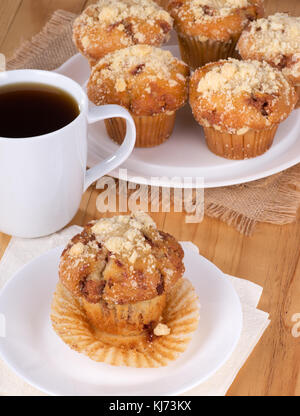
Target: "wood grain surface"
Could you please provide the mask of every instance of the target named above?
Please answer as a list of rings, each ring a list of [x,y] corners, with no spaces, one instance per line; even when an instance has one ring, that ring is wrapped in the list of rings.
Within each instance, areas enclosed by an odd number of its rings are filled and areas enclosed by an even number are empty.
[[[292,337],[292,316],[300,311],[300,214],[294,224],[282,226],[259,224],[253,236],[249,237],[240,234],[232,228],[219,221],[205,217],[201,224],[185,224],[185,214],[175,213],[157,213],[152,215],[160,228],[173,234],[178,240],[190,240],[199,247],[200,253],[214,263],[226,273],[250,280],[265,287],[258,307],[270,313],[271,323],[229,390],[228,395],[300,395],[300,338]],[[8,56],[25,40],[29,39],[41,29],[56,9],[64,9],[77,13],[94,1],[78,0],[0,0],[0,51]],[[83,196],[80,209],[72,223],[83,225],[90,220],[101,216],[96,207],[96,199],[99,192],[93,185]],[[300,15],[300,0],[265,0],[267,13],[271,14],[277,11],[286,11],[294,15]],[[9,236],[0,233],[0,258],[9,242]]]

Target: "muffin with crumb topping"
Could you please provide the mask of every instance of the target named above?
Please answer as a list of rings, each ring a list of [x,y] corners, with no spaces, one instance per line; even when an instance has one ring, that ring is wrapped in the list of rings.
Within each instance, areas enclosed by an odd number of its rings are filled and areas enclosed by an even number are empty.
[[[244,28],[249,22],[263,15],[262,0],[169,0],[167,8],[174,20],[174,25],[177,32],[182,59],[191,67],[195,69],[207,63],[234,56],[236,44]]]
[[[286,77],[292,82],[296,89],[299,98],[297,108],[300,104],[300,17],[293,17],[283,13],[277,13],[267,18],[263,18],[251,23],[244,31],[241,36],[237,45],[238,51],[243,59],[253,59],[261,61],[266,61],[273,66],[281,70]]]
[[[128,48],[119,50],[105,56],[93,68],[88,85],[88,97],[95,105],[112,104],[118,104],[128,109],[134,119],[137,132],[136,147],[150,147],[161,144],[171,136],[174,126],[176,111],[186,103],[188,91],[188,81],[189,69],[187,65],[173,56],[170,52],[147,45],[136,45]],[[123,119],[115,118],[106,120],[106,126],[109,136],[118,143],[122,143],[125,136],[126,125]]]
[[[95,4],[89,6],[75,21],[73,29],[73,38],[77,48],[89,61],[91,66],[108,53],[137,44],[147,44],[155,46],[159,46],[169,39],[169,35],[173,25],[173,21],[168,12],[160,7],[152,0],[100,0]]]
[[[190,88],[190,103],[195,119],[203,126],[206,139],[209,149],[217,155],[232,159],[242,159],[254,157],[262,154],[268,150],[272,144],[279,123],[286,119],[293,109],[297,101],[297,95],[292,85],[280,71],[274,68],[266,62],[252,61],[242,61],[230,59],[208,64],[196,70],[191,79]]]
[[[109,334],[131,336],[137,335],[154,330],[158,335],[166,329],[162,319],[163,313],[166,303],[166,296],[182,276],[184,271],[183,258],[183,250],[177,241],[170,235],[156,229],[156,225],[147,214],[139,212],[128,216],[118,216],[95,221],[87,225],[82,232],[73,238],[62,254],[59,271],[60,280],[62,284],[74,297],[79,298],[90,321],[94,328]]]

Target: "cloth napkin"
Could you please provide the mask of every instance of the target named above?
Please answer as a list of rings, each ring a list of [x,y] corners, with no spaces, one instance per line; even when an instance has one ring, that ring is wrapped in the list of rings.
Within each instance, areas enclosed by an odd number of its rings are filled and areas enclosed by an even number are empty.
[[[212,376],[206,381],[183,395],[204,396],[221,396],[225,395],[236,376],[258,342],[270,322],[268,313],[262,311],[256,308],[262,293],[262,287],[251,282],[224,274],[224,278],[229,279],[233,285],[241,301],[243,312],[243,328],[241,336],[235,351],[225,364]],[[12,238],[0,263],[0,290],[4,285],[21,267],[35,258],[51,249],[65,244],[76,234],[82,229],[77,226],[72,226],[60,232],[47,237],[32,240],[16,238]],[[34,388],[21,379],[10,370],[4,362],[0,360],[0,395],[9,395],[28,396],[45,395],[42,392]],[[198,248],[194,244],[190,243],[190,247],[198,252]]]

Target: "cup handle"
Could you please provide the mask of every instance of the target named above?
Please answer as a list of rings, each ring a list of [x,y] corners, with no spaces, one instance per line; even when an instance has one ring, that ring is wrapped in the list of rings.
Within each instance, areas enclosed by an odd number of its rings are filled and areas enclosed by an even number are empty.
[[[87,171],[85,181],[84,191],[94,182],[121,165],[131,154],[134,148],[136,140],[136,130],[134,120],[128,111],[124,108],[118,105],[108,105],[100,106],[92,105],[89,109],[87,119],[88,117],[88,124],[92,124],[101,120],[118,117],[126,119],[126,126],[127,126],[125,139],[115,154],[114,154]]]

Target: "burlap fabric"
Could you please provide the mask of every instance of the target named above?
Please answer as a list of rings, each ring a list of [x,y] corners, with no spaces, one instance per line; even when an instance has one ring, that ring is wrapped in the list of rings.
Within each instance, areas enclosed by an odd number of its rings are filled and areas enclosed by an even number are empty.
[[[255,225],[259,222],[267,222],[280,225],[289,223],[295,220],[300,202],[300,164],[279,174],[274,175],[268,178],[237,186],[209,189],[205,191],[205,214],[211,217],[217,218],[233,226],[241,233],[249,235],[254,231]],[[33,68],[51,70],[57,68],[77,52],[72,40],[72,25],[75,15],[66,11],[58,10],[54,14],[43,30],[30,41],[24,43],[7,63],[7,69]]]

